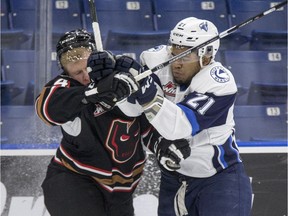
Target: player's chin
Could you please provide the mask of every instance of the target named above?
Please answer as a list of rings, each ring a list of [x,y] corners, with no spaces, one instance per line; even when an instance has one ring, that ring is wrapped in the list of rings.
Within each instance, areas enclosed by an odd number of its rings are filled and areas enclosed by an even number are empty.
[[[174,80],[177,84],[181,85],[186,84],[186,80],[184,78],[180,77],[174,76]]]

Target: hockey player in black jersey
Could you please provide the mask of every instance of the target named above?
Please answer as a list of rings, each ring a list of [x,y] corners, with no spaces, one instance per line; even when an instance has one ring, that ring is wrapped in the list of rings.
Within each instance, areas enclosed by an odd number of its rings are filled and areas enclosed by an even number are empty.
[[[80,29],[68,32],[61,37],[57,45],[57,56],[63,72],[45,85],[35,102],[36,111],[39,118],[49,125],[54,126],[60,126],[63,137],[55,155],[49,164],[46,177],[42,185],[45,205],[52,216],[134,216],[132,194],[140,180],[146,158],[145,153],[142,148],[142,144],[162,155],[175,159],[174,153],[167,149],[159,149],[159,142],[169,147],[173,142],[166,140],[158,134],[147,120],[145,116],[129,105],[126,98],[139,88],[138,84],[133,77],[140,69],[137,64],[133,66],[130,58],[123,56],[117,59],[106,51],[97,52],[94,47],[94,40],[87,31]],[[188,142],[183,139],[177,142],[189,149]],[[156,91],[152,90],[153,94],[147,98],[155,96]],[[128,117],[125,113],[130,113]]]

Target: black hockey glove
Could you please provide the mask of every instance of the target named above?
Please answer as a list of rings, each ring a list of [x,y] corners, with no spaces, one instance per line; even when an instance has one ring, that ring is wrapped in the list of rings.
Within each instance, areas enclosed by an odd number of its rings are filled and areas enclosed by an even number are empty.
[[[136,91],[138,90],[138,86],[132,75],[128,73],[115,72],[113,73],[97,82],[97,83],[93,82],[86,88],[85,93],[85,100],[92,103],[100,103],[103,107],[104,109],[109,110],[113,108],[117,102],[118,102],[126,98],[132,94],[132,92]]]
[[[121,72],[124,72],[131,73],[134,77],[141,73],[143,70],[142,66],[135,60],[133,58],[123,55],[121,56],[116,56],[116,60],[115,69]]]
[[[160,142],[154,146],[154,151],[156,155],[157,159],[161,166],[163,166],[166,170],[171,171],[175,171],[181,168],[180,163],[183,160],[190,156],[191,152],[190,145],[189,147],[189,142],[185,139],[180,139],[172,141],[164,138],[162,138]]]
[[[90,79],[95,82],[96,82],[109,75],[113,73],[114,71],[115,66],[115,62],[116,62],[114,57],[113,54],[107,51],[98,51],[94,50],[90,55],[87,61],[87,70],[89,74]]]

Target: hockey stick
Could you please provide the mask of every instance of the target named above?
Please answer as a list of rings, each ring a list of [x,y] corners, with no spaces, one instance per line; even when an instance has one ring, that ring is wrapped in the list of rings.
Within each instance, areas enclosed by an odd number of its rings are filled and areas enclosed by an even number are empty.
[[[255,16],[250,18],[245,21],[226,30],[222,32],[218,35],[195,47],[193,47],[173,57],[167,61],[158,65],[151,69],[143,72],[135,77],[134,77],[136,81],[138,81],[161,69],[182,58],[190,54],[194,51],[207,45],[219,39],[223,38],[239,29],[240,28],[265,16],[273,12],[287,4],[287,0],[282,2]]]
[[[103,47],[101,37],[99,25],[96,13],[96,8],[94,0],[89,0],[89,4],[91,17],[92,21],[92,27],[94,35],[95,40],[96,48],[98,51],[103,51]]]

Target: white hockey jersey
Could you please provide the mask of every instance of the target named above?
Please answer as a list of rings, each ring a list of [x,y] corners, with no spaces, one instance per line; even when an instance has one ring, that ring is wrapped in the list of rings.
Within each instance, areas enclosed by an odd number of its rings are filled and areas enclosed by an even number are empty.
[[[233,111],[237,88],[233,75],[229,70],[223,67],[221,63],[217,62],[214,62],[202,68],[200,72],[195,75],[192,80],[190,86],[187,87],[181,86],[174,82],[171,70],[169,66],[155,72],[159,80],[155,80],[162,88],[165,98],[162,107],[155,117],[150,123],[158,130],[161,135],[168,139],[173,140],[183,138],[189,139],[191,149],[191,153],[190,157],[181,162],[181,168],[178,172],[187,176],[203,178],[204,177],[209,177],[235,163],[241,162],[238,149],[234,135],[234,122]],[[141,63],[151,69],[160,63],[164,62],[171,58],[166,46],[162,45],[145,51],[141,54]]]

